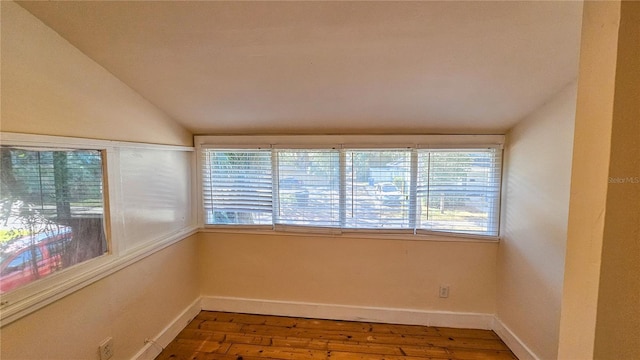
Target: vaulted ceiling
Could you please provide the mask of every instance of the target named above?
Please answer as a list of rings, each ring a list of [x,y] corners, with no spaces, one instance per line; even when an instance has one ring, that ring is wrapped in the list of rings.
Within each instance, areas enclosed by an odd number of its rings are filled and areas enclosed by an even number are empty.
[[[20,1],[22,6],[91,58],[194,133],[220,134],[303,133],[502,133],[577,78],[582,2],[572,1],[291,2],[212,2],[170,1],[166,2],[100,1]]]

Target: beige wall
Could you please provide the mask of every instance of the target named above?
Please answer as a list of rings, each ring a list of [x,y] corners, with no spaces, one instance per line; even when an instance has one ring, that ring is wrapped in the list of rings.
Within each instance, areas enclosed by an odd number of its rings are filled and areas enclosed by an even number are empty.
[[[585,2],[581,60],[571,198],[559,353],[561,358],[574,359],[592,358],[603,359],[640,359],[640,207],[640,82],[640,2]]]
[[[640,2],[627,1],[621,4],[620,29],[618,35],[618,52],[616,68],[615,94],[612,121],[611,148],[605,219],[596,323],[594,359],[640,359]]]
[[[192,145],[191,135],[165,115],[98,65],[86,57],[15,3],[2,1],[2,88],[1,131],[18,132],[183,145]],[[108,336],[114,337],[115,359],[128,359],[144,346],[144,337],[153,338],[199,296],[197,267],[196,241],[195,236],[179,242],[4,327],[0,331],[0,359],[96,359],[98,344]]]
[[[97,347],[108,335],[114,338],[114,359],[129,359],[143,347],[145,338],[153,338],[198,297],[198,279],[194,261],[196,257],[196,236],[192,236],[80,290],[40,310],[6,326],[1,329],[1,346],[0,359],[97,359]]]
[[[572,149],[576,103],[576,83],[570,85],[552,99],[521,122],[507,134],[504,180],[502,232],[502,240],[499,247],[497,272],[498,280],[497,305],[497,317],[510,329],[541,359],[552,359],[557,357],[558,337],[561,305],[570,185]]]
[[[16,132],[167,144],[192,146],[192,138],[190,133],[111,74],[15,3],[2,0],[1,45],[1,108],[0,129],[4,132]]]
[[[412,309],[488,313],[494,313],[496,243],[444,242],[367,239],[278,234],[260,235],[217,233],[201,233],[199,246],[201,286],[203,296],[219,296],[315,303]],[[438,298],[439,284],[450,285],[450,297],[446,299]]]
[[[589,1],[584,3],[584,9],[575,130],[567,245],[560,331],[559,358],[564,359],[588,359],[593,357],[597,304],[609,171],[612,119],[617,53],[617,42],[620,4],[616,1],[604,2]]]

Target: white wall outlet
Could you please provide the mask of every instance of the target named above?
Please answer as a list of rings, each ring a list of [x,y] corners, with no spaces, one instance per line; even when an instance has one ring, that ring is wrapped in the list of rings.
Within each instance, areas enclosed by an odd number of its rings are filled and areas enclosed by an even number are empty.
[[[99,350],[100,360],[105,360],[110,359],[113,355],[113,338],[111,337],[107,337],[99,346]]]
[[[439,291],[439,297],[442,298],[448,298],[449,296],[449,286],[445,285],[441,285]]]

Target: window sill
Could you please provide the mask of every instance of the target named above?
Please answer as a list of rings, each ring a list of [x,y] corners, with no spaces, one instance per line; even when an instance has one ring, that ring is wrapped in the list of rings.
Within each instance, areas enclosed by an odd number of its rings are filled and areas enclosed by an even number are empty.
[[[331,229],[326,229],[326,231],[317,231],[315,227],[313,231],[306,231],[303,229],[290,230],[284,231],[261,228],[257,229],[245,226],[234,228],[230,227],[210,226],[205,226],[198,231],[204,233],[219,233],[238,234],[261,235],[275,236],[318,237],[355,238],[360,239],[383,240],[418,241],[449,242],[490,243],[498,243],[501,237],[478,236],[462,234],[446,234],[422,233],[414,234],[410,232],[396,232],[390,231],[386,232],[379,230],[364,230],[344,231],[337,233]]]

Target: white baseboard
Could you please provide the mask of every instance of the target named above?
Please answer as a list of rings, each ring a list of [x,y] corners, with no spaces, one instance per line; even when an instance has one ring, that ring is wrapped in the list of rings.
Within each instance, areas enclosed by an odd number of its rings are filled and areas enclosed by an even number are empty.
[[[230,297],[208,296],[201,299],[202,310],[248,313],[255,314],[288,316],[342,320],[418,325],[463,328],[492,329],[494,314],[432,311],[413,309],[370,307],[315,303],[269,300]]]
[[[164,329],[141,349],[137,354],[133,356],[132,360],[148,360],[155,359],[168,344],[177,336],[179,332],[183,330],[192,319],[196,317],[201,310],[201,299],[199,298],[182,311],[183,312],[170,322]]]
[[[493,314],[432,311],[409,309],[356,306],[302,302],[267,300],[232,297],[206,296],[197,299],[191,304],[156,336],[153,341],[146,344],[132,359],[137,360],[154,359],[186,326],[201,310],[299,317],[371,322],[461,328],[468,328],[493,330],[505,343],[520,360],[541,360],[538,356],[528,347],[498,318]]]
[[[520,360],[538,360],[540,359],[523,341],[496,316],[494,316],[493,330],[503,341]]]

